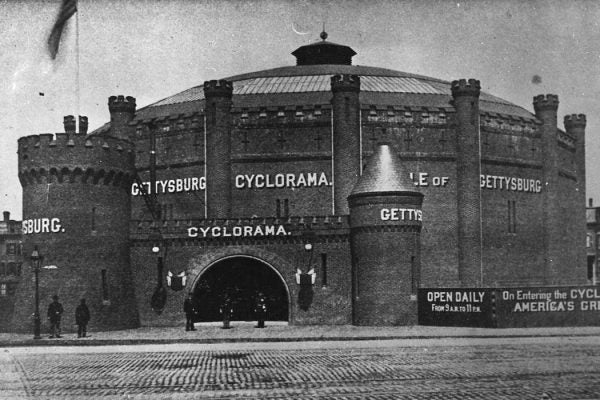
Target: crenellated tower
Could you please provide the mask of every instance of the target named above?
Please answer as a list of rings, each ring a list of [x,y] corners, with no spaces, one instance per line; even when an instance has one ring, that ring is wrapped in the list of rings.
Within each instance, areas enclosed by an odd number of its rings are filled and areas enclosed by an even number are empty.
[[[110,135],[117,138],[129,140],[133,140],[134,127],[129,125],[132,122],[135,115],[136,107],[136,101],[135,97],[119,95],[120,96],[110,96],[108,100],[108,104],[110,115]]]
[[[559,241],[562,234],[558,217],[560,212],[558,167],[557,120],[557,112],[559,104],[558,96],[553,94],[534,96],[533,103],[535,114],[541,123],[539,129],[541,136],[543,167],[543,180],[542,184],[543,204],[544,247],[545,269],[544,275],[547,279],[547,283],[552,283],[557,274],[557,270],[560,266],[558,261],[560,257],[560,247],[553,245]]]
[[[578,207],[574,210],[574,216],[576,220],[576,226],[586,226],[586,220],[585,212],[586,204],[586,179],[585,156],[585,139],[586,115],[582,114],[573,114],[564,116],[564,126],[567,133],[575,139],[575,164],[577,180],[576,185],[577,196],[578,198],[577,203]],[[583,267],[587,265],[587,260],[584,251],[580,251],[577,255],[576,266]],[[578,230],[577,238],[575,243],[585,243],[586,235],[583,230]],[[586,276],[583,273],[579,275]]]
[[[231,112],[233,88],[232,83],[225,80],[212,80],[204,83],[206,125],[205,162],[206,192],[206,218],[231,218],[231,119]]]
[[[480,134],[479,107],[480,81],[473,79],[452,81],[451,88],[456,114],[456,169],[457,191],[458,235],[458,277],[461,283],[466,286],[475,286],[481,282],[482,245],[481,240],[481,200],[480,177],[481,172],[480,151]]]
[[[108,136],[78,134],[73,131],[74,117],[65,118],[66,133],[32,135],[20,138],[18,142],[19,176],[23,191],[23,254],[31,254],[35,246],[44,257],[42,270],[40,274],[40,309],[43,316],[52,295],[57,294],[65,309],[62,328],[69,331],[74,324],[74,311],[81,298],[85,298],[92,314],[91,329],[118,329],[136,327],[138,322],[129,258],[130,187],[135,173],[133,144],[129,141]],[[23,281],[16,304],[13,324],[16,330],[30,330],[32,321],[21,317],[32,314],[34,308],[33,281],[28,279]],[[24,265],[24,276],[33,276],[32,265]]]
[[[334,201],[334,214],[339,215],[348,214],[349,210],[347,200],[361,173],[360,110],[359,96],[360,90],[360,77],[355,75],[336,75],[331,78],[333,124],[333,179]]]

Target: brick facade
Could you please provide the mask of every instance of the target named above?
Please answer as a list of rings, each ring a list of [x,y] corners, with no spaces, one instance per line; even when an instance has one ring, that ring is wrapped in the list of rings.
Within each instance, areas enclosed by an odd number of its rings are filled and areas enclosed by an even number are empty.
[[[19,140],[19,169],[23,192],[23,219],[58,218],[65,231],[25,234],[25,255],[36,245],[60,267],[42,277],[42,302],[56,292],[63,298],[69,317],[80,297],[85,296],[92,309],[92,327],[115,328],[142,325],[175,325],[182,322],[182,301],[187,291],[195,291],[208,270],[231,258],[257,260],[280,278],[281,301],[289,302],[287,320],[293,324],[415,324],[415,304],[410,298],[417,273],[419,287],[482,287],[580,283],[586,280],[585,248],[583,243],[585,116],[575,115],[565,118],[565,132],[557,127],[558,97],[544,94],[533,99],[535,114],[481,91],[478,80],[449,82],[377,68],[353,66],[319,54],[320,63],[310,64],[310,51],[301,64],[209,82],[138,110],[132,97],[114,96],[109,99],[111,122],[88,135],[75,133],[70,120],[64,125],[69,134],[27,136]],[[406,193],[367,193],[365,202],[349,208],[347,198],[383,141],[401,166]],[[373,226],[357,229],[353,224],[372,200],[392,207],[414,197],[417,192],[422,216],[418,231],[399,223],[371,221]],[[157,255],[150,250],[156,233],[161,233],[162,283],[169,273],[186,273],[187,283],[183,291],[168,290],[164,310],[152,310],[150,299],[157,285]],[[156,143],[156,198],[161,216],[153,221],[139,186],[151,182],[151,137]],[[32,283],[23,279],[15,315],[30,315]],[[312,269],[316,274],[315,285],[303,286],[296,281],[299,269],[303,275]],[[363,304],[351,295],[356,288],[368,291]],[[102,283],[101,270],[108,271],[108,296]],[[22,318],[14,329],[26,329],[30,321]],[[312,253],[303,249],[310,236]],[[384,303],[390,312],[378,313]],[[92,214],[96,229],[89,228]]]

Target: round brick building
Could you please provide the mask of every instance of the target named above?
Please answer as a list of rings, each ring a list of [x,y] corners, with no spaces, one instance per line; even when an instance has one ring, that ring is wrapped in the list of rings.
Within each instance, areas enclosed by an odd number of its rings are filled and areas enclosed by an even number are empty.
[[[585,283],[585,115],[565,116],[564,131],[557,126],[559,98],[553,94],[534,96],[533,112],[482,91],[477,79],[446,81],[382,68],[352,65],[353,48],[329,42],[325,39],[292,52],[298,65],[243,74],[202,84],[137,110],[134,97],[109,98],[110,122],[88,135],[75,133],[65,121],[66,134],[31,136],[19,140],[20,175],[24,190],[24,221],[34,221],[24,243],[56,258],[58,272],[44,284],[44,297],[58,292],[70,309],[84,296],[92,307],[91,329],[143,325],[177,325],[184,321],[182,303],[189,292],[199,304],[198,322],[220,319],[219,308],[226,294],[233,301],[233,320],[253,320],[252,306],[260,292],[266,297],[269,319],[298,324],[400,325],[416,323],[416,290],[420,287],[480,287]],[[36,229],[36,220],[59,218],[62,231]],[[20,316],[31,309],[30,287],[25,285]]]

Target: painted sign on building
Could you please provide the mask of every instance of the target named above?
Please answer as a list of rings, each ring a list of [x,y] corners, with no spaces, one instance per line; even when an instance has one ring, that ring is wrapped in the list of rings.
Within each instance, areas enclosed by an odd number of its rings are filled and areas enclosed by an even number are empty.
[[[419,289],[418,298],[418,320],[421,325],[495,327],[501,328],[518,327],[563,326],[600,326],[600,288],[593,286],[570,286],[568,287],[538,287],[453,289],[449,288]]]
[[[494,294],[492,289],[482,288],[471,289],[457,288],[438,288],[434,289],[419,289],[418,294],[418,323],[422,325],[453,326],[494,327],[494,315],[492,306]]]

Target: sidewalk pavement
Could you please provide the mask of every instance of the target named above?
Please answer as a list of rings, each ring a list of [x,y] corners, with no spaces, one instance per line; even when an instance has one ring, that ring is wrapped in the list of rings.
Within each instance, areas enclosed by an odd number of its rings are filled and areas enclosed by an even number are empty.
[[[196,331],[185,332],[183,322],[181,327],[143,327],[135,329],[112,331],[90,331],[87,338],[77,338],[76,333],[64,333],[61,338],[50,339],[46,333],[40,340],[34,340],[32,334],[14,333],[0,333],[0,347],[27,346],[53,346],[57,345],[78,346],[121,345],[144,344],[255,342],[326,341],[405,339],[464,338],[531,337],[584,336],[600,336],[600,327],[562,327],[516,328],[501,329],[485,328],[417,326],[387,327],[363,327],[347,325],[316,326],[290,326],[282,322],[267,322],[264,329],[255,328],[255,323],[233,321],[230,329],[221,329],[221,323],[196,324]]]

